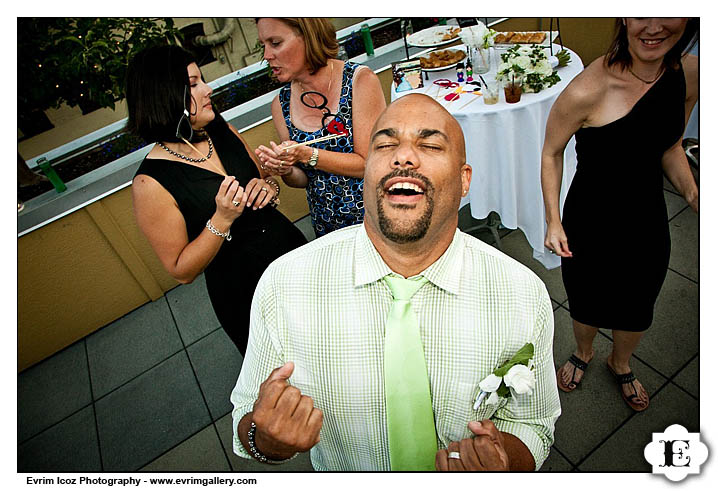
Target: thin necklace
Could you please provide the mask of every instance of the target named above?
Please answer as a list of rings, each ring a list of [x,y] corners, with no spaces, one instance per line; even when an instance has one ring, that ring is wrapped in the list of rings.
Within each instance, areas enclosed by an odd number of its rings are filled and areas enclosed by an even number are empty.
[[[330,62],[330,76],[329,83],[327,89],[327,96],[326,94],[327,99],[329,98],[329,94],[331,87],[333,79],[333,70],[334,64],[333,64],[330,59],[329,64]],[[302,90],[302,92],[307,92],[300,80],[296,81],[298,82]]]
[[[628,67],[629,72],[635,77],[646,84],[651,84],[655,82],[662,74],[664,70],[664,67],[661,67],[656,76],[653,80],[646,80],[637,75],[636,73],[632,71],[630,67]]]

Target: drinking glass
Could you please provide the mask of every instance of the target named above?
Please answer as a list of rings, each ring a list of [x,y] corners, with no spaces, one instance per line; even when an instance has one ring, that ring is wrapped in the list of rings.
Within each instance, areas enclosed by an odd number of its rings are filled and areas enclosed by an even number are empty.
[[[482,90],[483,100],[486,105],[492,105],[498,103],[499,99],[499,94],[500,86],[499,82],[493,79],[485,80],[485,84]]]
[[[523,76],[524,75],[509,73],[504,80],[504,88],[505,98],[507,103],[518,103],[520,100],[522,92]]]

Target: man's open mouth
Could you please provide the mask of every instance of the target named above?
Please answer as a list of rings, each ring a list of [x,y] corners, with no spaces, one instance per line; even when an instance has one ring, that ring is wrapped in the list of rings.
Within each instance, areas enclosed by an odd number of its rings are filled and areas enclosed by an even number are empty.
[[[417,184],[412,182],[400,181],[401,182],[396,182],[389,186],[387,190],[387,194],[391,196],[412,196],[424,194],[424,189]]]
[[[425,199],[430,199],[433,191],[432,183],[423,175],[412,169],[398,169],[383,177],[377,185],[377,195],[384,198],[387,202],[397,205],[412,205],[417,204]]]

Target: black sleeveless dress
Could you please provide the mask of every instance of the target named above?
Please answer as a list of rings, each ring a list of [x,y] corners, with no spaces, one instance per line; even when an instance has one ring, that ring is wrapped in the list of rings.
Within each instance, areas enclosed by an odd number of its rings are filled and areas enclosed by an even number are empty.
[[[268,205],[263,209],[253,210],[247,207],[231,226],[232,241],[224,241],[218,253],[205,270],[205,277],[210,300],[221,325],[243,355],[247,347],[251,301],[258,280],[268,265],[279,256],[306,243],[304,236],[282,213]],[[194,240],[204,229],[207,221],[216,211],[215,196],[223,179],[222,175],[191,165],[166,159],[144,159],[136,173],[150,176],[160,183],[174,198],[185,220],[189,241]],[[253,178],[260,178],[259,172],[244,146],[222,118],[217,118],[206,127],[218,155],[228,174],[234,176],[243,187]]]
[[[576,134],[577,169],[565,200],[562,222],[573,258],[562,258],[562,274],[569,301],[571,318],[594,327],[638,332],[646,330],[652,322],[654,306],[667,272],[671,246],[663,187],[663,173],[661,161],[663,153],[680,139],[683,134],[686,90],[683,69],[668,69],[624,117],[600,127],[581,128]]]

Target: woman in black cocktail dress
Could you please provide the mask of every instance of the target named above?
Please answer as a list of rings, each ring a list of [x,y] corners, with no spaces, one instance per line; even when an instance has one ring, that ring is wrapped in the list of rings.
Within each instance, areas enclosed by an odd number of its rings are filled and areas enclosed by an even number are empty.
[[[263,173],[255,156],[238,132],[216,113],[210,101],[211,89],[203,80],[199,69],[189,53],[176,46],[163,46],[148,49],[136,55],[129,66],[127,94],[130,130],[147,141],[157,142],[140,166],[133,181],[132,191],[137,222],[168,272],[181,283],[189,283],[204,271],[210,300],[222,326],[242,354],[246,351],[251,301],[258,280],[271,260],[307,242],[301,232],[272,205],[277,201],[279,186],[275,179]]]
[[[559,388],[567,392],[576,388],[593,356],[592,342],[599,328],[613,330],[613,348],[607,362],[628,405],[638,412],[648,408],[649,395],[630,370],[629,361],[644,332],[652,323],[654,305],[666,275],[670,253],[670,239],[663,190],[664,173],[696,212],[698,208],[698,191],[681,145],[684,126],[697,99],[697,57],[684,55],[697,33],[697,19],[618,19],[616,37],[608,54],[594,62],[567,87],[554,104],[548,121],[542,160],[542,181],[547,221],[546,248],[562,257],[562,273],[578,348],[557,374]],[[577,170],[565,200],[562,218],[558,212],[563,152],[568,141],[574,134],[576,138]]]

